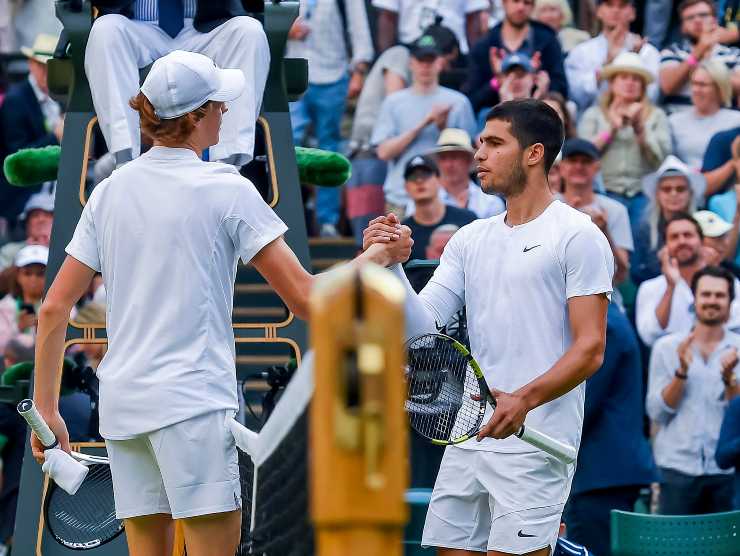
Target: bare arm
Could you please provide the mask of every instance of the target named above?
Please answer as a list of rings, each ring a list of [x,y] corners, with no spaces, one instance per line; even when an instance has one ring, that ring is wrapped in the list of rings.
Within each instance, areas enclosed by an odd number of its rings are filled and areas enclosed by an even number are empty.
[[[672,95],[679,92],[689,78],[690,74],[691,68],[686,62],[681,62],[662,67],[659,73],[659,80],[661,92],[665,95]]]
[[[740,233],[740,184],[736,183],[734,187],[736,194],[736,208],[732,223],[732,227],[729,233],[728,248],[727,252],[728,254],[727,260],[733,260],[736,252],[737,252],[738,240]]]
[[[61,362],[63,358],[67,327],[70,313],[74,305],[86,292],[96,272],[71,256],[67,256],[45,298],[39,312],[34,373],[34,400],[39,411],[51,428],[64,450],[69,451],[69,440],[66,427],[59,413],[58,405],[61,376]],[[43,462],[43,449],[37,438],[32,434],[32,447],[35,459]]]
[[[381,53],[395,44],[396,40],[398,20],[398,14],[389,10],[381,9],[377,15],[377,42],[378,52]]]
[[[304,269],[295,254],[281,236],[262,248],[251,262],[286,304],[290,311],[303,320],[309,319],[309,296],[316,277]],[[406,228],[399,231],[400,239],[390,244],[377,244],[372,246],[348,264],[360,265],[370,262],[383,266],[387,266],[394,263],[398,260],[406,260],[413,244],[410,237],[410,230]]]
[[[386,96],[398,91],[406,87],[406,81],[399,75],[392,71],[386,70],[384,73],[384,80],[385,92]]]
[[[485,33],[485,27],[484,25],[486,12],[483,9],[478,11],[469,13],[466,16],[466,34],[469,48],[472,48]]]
[[[734,159],[730,159],[716,169],[702,173],[706,180],[706,187],[705,196],[707,197],[718,192],[722,187],[735,173],[736,166]]]
[[[672,409],[676,409],[683,398],[686,380],[680,379],[674,376],[670,383],[662,390],[661,394],[665,403]]]
[[[731,83],[733,92],[733,96],[737,96],[740,92],[740,71],[733,71],[731,77]]]
[[[672,299],[674,291],[674,284],[669,283],[655,311],[655,314],[659,324],[663,329],[667,328],[669,322],[672,303]]]
[[[517,432],[521,427],[528,412],[567,393],[594,374],[602,364],[606,339],[606,317],[609,301],[605,294],[572,297],[567,302],[573,342],[567,352],[545,373],[511,394],[494,392],[498,405],[493,417],[478,435],[478,439],[489,436],[495,438],[504,438]]]
[[[380,143],[377,148],[377,154],[380,159],[386,161],[394,159],[400,156],[416,138],[423,129],[430,123],[428,117],[413,128],[396,137],[390,138]]]

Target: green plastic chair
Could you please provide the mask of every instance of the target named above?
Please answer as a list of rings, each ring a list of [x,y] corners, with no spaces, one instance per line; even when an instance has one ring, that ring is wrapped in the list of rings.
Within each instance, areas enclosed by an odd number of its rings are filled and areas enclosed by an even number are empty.
[[[740,556],[740,511],[688,516],[647,515],[613,510],[611,514],[611,547],[613,556]]]
[[[432,489],[410,489],[406,492],[405,499],[409,506],[410,514],[410,518],[405,530],[403,543],[404,547],[404,556],[431,556],[436,552],[432,549],[427,550],[421,547],[421,541],[427,510],[431,499]]]

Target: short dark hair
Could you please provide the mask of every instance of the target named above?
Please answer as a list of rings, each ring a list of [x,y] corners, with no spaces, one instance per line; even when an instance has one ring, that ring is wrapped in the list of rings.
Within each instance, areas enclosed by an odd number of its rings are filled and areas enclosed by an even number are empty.
[[[686,212],[676,212],[666,223],[666,230],[671,223],[678,221],[688,221],[692,223],[696,229],[700,239],[704,240],[704,235],[701,226],[695,218],[690,214]]]
[[[699,281],[702,277],[707,276],[724,279],[728,282],[728,296],[731,303],[734,299],[735,295],[734,286],[735,277],[730,271],[722,267],[716,266],[707,266],[695,273],[691,282],[691,290],[695,297]]]
[[[682,17],[683,11],[692,6],[703,3],[709,6],[713,15],[716,15],[716,9],[714,3],[710,0],[682,0],[678,5],[677,12],[679,15],[679,17]]]
[[[555,110],[543,101],[532,99],[520,99],[500,103],[491,109],[486,116],[486,121],[495,120],[507,121],[511,126],[511,132],[523,149],[538,143],[544,145],[544,152],[545,174],[547,174],[560,151],[564,140],[564,128],[562,120]]]

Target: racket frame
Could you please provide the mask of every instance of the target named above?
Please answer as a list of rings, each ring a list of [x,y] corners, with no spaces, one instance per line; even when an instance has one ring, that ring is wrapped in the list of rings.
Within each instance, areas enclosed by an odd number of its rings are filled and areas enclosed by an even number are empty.
[[[475,436],[481,429],[485,413],[485,403],[489,403],[495,411],[497,403],[487,384],[483,371],[466,346],[450,336],[438,333],[429,333],[416,336],[407,341],[407,346],[419,339],[432,336],[440,338],[451,344],[465,359],[475,375],[485,402],[481,406],[481,412],[476,430],[455,438],[447,440],[433,439],[425,435],[433,444],[445,446],[459,444],[466,441]],[[532,428],[523,425],[515,436],[535,447],[551,455],[567,465],[575,462],[577,455],[576,449]]]

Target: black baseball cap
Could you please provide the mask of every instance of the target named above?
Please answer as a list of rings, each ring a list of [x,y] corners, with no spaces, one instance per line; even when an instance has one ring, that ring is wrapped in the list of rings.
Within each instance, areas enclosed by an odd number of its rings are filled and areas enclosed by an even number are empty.
[[[416,155],[408,161],[405,167],[403,175],[404,179],[408,179],[413,172],[419,169],[424,169],[435,175],[439,175],[439,170],[434,160],[427,156],[421,155]]]
[[[609,0],[596,0],[596,4],[597,6],[602,4],[608,1]],[[626,0],[626,4],[634,5],[634,0]]]
[[[440,55],[445,55],[450,54],[457,49],[458,53],[460,49],[458,38],[453,31],[436,21],[435,23],[426,28],[422,34],[422,36],[431,36],[435,42]]]
[[[600,153],[594,144],[584,139],[577,138],[566,139],[562,149],[562,158],[565,159],[572,155],[579,154],[585,155],[595,160],[600,160]]]
[[[424,34],[411,44],[410,51],[411,56],[418,59],[424,58],[437,57],[441,55],[441,50],[437,39],[431,34]]]

